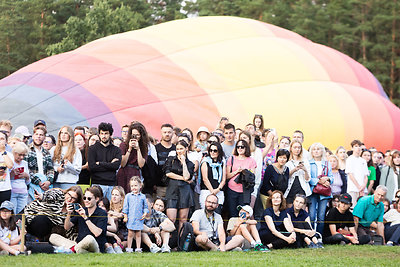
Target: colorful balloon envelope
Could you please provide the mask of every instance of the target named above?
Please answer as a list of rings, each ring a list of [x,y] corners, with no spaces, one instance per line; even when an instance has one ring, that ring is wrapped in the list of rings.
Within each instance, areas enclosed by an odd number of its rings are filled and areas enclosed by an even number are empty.
[[[276,128],[280,135],[291,135],[296,128],[304,131],[306,147],[314,142],[320,142],[333,150],[340,145],[348,146],[353,139],[360,139],[368,146],[374,146],[381,150],[399,147],[400,139],[400,115],[400,111],[388,98],[376,78],[363,66],[349,57],[331,48],[310,41],[295,33],[273,25],[253,20],[234,17],[200,17],[169,22],[139,30],[109,36],[89,43],[73,51],[46,58],[23,68],[0,81],[1,111],[2,119],[10,119],[15,126],[24,125],[31,126],[33,121],[40,118],[47,122],[49,130],[55,132],[63,125],[81,125],[96,126],[103,121],[112,122],[117,136],[121,126],[135,120],[141,121],[153,136],[159,137],[161,124],[168,123],[184,128],[188,127],[196,131],[200,125],[214,130],[220,117],[225,115],[238,127],[242,128],[253,119],[254,114],[263,114],[265,128]]]

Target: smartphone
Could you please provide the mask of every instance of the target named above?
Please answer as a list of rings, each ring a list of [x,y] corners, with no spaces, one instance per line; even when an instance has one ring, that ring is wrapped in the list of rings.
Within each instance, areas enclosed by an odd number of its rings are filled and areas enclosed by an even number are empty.
[[[75,210],[79,210],[80,209],[80,205],[77,203],[72,203],[73,209]]]
[[[246,213],[244,212],[242,212],[238,215],[243,219],[247,218],[246,217]]]

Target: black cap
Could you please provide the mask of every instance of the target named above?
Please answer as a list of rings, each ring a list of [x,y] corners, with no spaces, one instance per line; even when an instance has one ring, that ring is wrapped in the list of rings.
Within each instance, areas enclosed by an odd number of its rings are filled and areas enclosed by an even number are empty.
[[[339,201],[347,204],[351,204],[352,202],[352,198],[350,194],[346,193],[345,193],[341,195],[339,199]]]

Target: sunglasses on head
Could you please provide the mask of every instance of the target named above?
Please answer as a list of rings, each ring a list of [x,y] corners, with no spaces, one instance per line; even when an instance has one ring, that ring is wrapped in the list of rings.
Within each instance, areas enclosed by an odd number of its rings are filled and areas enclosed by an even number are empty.
[[[84,200],[92,201],[90,200],[94,199],[92,197],[88,197],[84,196],[83,199]]]

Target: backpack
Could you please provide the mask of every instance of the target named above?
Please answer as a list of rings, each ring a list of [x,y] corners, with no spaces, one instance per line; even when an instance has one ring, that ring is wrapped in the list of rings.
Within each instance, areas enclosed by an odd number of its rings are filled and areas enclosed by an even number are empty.
[[[180,230],[178,234],[178,251],[187,251],[185,252],[191,251],[193,250],[195,238],[192,225],[188,222],[185,222]],[[185,243],[186,241],[186,245]]]

